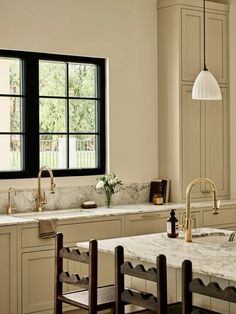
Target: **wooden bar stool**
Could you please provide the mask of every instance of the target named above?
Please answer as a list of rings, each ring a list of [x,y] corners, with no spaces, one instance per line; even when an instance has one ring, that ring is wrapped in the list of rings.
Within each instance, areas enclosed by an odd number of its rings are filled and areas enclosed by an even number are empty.
[[[144,310],[132,312],[133,313],[155,313],[164,314],[171,313],[176,314],[181,313],[181,302],[171,304],[167,304],[167,282],[166,261],[166,257],[163,255],[159,255],[156,260],[156,267],[153,267],[146,270],[142,264],[133,267],[130,262],[124,262],[124,250],[122,246],[115,247],[115,266],[116,310],[117,314],[125,314],[125,305],[129,304],[133,304],[144,308]],[[139,278],[146,280],[156,282],[156,296],[150,293],[135,290],[131,288],[129,289],[125,288],[124,283],[124,276],[127,275]]]
[[[97,271],[98,266],[97,259],[97,241],[93,240],[89,241],[89,251],[81,253],[78,249],[73,249],[63,246],[63,233],[57,233],[55,239],[56,239],[55,270],[55,314],[62,314],[62,302],[87,310],[89,314],[94,314],[102,310],[115,308],[115,290],[114,285],[111,285],[99,287],[97,285]],[[88,264],[88,277],[80,277],[78,273],[70,274],[66,271],[63,270],[63,259],[71,260],[77,262]],[[83,290],[72,291],[72,292],[63,293],[63,283],[75,285]]]
[[[182,262],[182,299],[183,303],[182,310],[182,314],[196,313],[197,314],[207,314],[218,313],[213,311],[202,308],[197,307],[192,305],[192,294],[195,293],[211,297],[218,299],[236,303],[236,288],[233,286],[229,286],[222,290],[219,285],[215,282],[210,282],[206,287],[203,282],[200,278],[192,278],[192,263],[189,259]]]

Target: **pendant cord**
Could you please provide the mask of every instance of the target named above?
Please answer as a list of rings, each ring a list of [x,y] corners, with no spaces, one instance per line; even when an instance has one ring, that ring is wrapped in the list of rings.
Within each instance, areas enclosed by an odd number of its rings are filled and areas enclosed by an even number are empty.
[[[207,71],[206,62],[206,11],[205,13],[206,9],[206,5],[205,0],[203,0],[203,46],[204,62],[204,71]]]

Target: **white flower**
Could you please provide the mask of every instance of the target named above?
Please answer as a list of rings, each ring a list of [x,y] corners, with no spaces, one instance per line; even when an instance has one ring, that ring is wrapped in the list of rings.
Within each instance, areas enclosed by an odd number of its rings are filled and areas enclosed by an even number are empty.
[[[99,189],[104,187],[104,181],[100,180],[96,185],[96,188]]]
[[[110,185],[114,185],[116,183],[115,179],[111,179],[113,178],[109,179],[108,184]]]

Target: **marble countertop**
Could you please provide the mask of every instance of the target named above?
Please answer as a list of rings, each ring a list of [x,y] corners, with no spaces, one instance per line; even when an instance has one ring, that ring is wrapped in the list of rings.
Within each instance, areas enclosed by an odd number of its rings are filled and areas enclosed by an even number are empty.
[[[7,225],[30,223],[34,222],[40,219],[46,219],[57,218],[60,220],[64,220],[76,218],[86,219],[91,218],[111,216],[129,214],[134,214],[166,211],[170,211],[170,209],[185,209],[185,203],[170,203],[162,205],[154,205],[151,203],[144,203],[142,204],[136,204],[122,205],[112,206],[111,208],[101,207],[96,208],[92,209],[84,209],[78,208],[72,209],[58,210],[38,212],[34,212],[18,213],[10,215],[0,215],[0,226]],[[194,209],[212,207],[212,203],[211,200],[206,202],[191,202],[191,208]],[[236,200],[221,200],[221,207],[227,206],[236,205]]]
[[[167,238],[166,233],[151,234],[129,237],[118,238],[98,241],[99,252],[100,251],[114,254],[114,250],[117,245],[123,245],[125,257],[132,260],[154,264],[157,255],[162,254],[166,255],[168,267],[180,268],[183,260],[188,259],[192,261],[193,265],[193,271],[199,273],[226,279],[236,281],[235,264],[236,266],[236,242],[222,242],[222,234],[225,235],[225,241],[228,241],[228,238],[232,231],[212,228],[201,228],[197,229],[193,229],[193,242],[185,242],[183,239],[183,231],[178,239]],[[213,241],[213,243],[199,243],[199,238],[204,234],[205,238],[210,234],[216,237]],[[78,247],[88,248],[88,242],[77,243]],[[219,244],[216,240],[217,236],[220,239]]]

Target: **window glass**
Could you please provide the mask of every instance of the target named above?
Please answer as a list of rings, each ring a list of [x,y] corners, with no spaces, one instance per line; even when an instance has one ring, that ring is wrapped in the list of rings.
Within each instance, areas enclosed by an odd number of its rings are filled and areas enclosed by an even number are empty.
[[[18,97],[1,97],[0,95],[0,116],[5,118],[0,120],[2,120],[0,124],[0,132],[21,132],[21,125],[22,127],[21,118],[22,114],[21,113],[21,103],[22,99]]]
[[[72,99],[69,103],[69,110],[70,132],[94,132],[96,129],[96,101],[92,100],[83,100],[79,99],[79,100]]]
[[[0,74],[1,72],[0,81],[0,94],[10,94],[19,95],[21,92],[21,72],[20,70],[21,66],[21,62],[19,59],[13,58],[1,58],[0,56]]]
[[[42,96],[65,96],[66,92],[66,63],[58,62],[40,61],[39,64],[39,95]]]
[[[96,139],[94,135],[71,135],[69,141],[69,148],[70,152],[69,167],[72,168],[96,168],[97,164],[96,157]]]
[[[97,93],[96,88],[96,82],[97,72],[96,67],[95,65],[81,64],[76,64],[70,63],[69,66],[69,96],[74,97],[72,96],[87,97],[96,97]]]
[[[23,137],[18,134],[14,134],[10,135],[11,134],[3,135],[5,134],[0,134],[0,146],[4,153],[0,153],[0,171],[11,171],[22,170],[22,138]]]
[[[40,101],[40,132],[44,133],[45,132],[65,132],[66,130],[66,101],[63,99],[47,99],[41,98]]]
[[[40,168],[42,165],[46,165],[53,169],[66,169],[67,167],[67,140],[66,136],[58,135],[41,135],[40,138]]]

